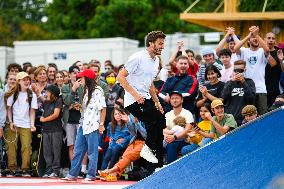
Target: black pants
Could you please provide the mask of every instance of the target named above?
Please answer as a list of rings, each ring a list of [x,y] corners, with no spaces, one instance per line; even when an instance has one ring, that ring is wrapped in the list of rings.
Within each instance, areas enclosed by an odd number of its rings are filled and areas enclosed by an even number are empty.
[[[45,173],[47,174],[51,174],[53,172],[59,175],[61,164],[60,166],[61,154],[62,142],[63,136],[63,132],[59,131],[58,132],[44,133],[43,134],[43,153],[46,164],[46,169]]]
[[[152,149],[156,156],[158,160],[159,161],[158,166],[162,166],[163,164],[163,130],[166,126],[166,121],[164,116],[161,112],[157,110],[152,99],[146,99],[144,103],[145,104],[139,104],[136,102],[133,104],[125,108],[129,111],[129,112],[139,120],[143,122],[144,122],[146,129],[147,133],[146,144],[150,149]]]

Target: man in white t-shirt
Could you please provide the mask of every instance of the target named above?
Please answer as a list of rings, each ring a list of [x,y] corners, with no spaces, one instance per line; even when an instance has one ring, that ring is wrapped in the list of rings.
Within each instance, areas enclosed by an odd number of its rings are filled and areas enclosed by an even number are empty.
[[[276,65],[275,60],[270,56],[268,47],[264,41],[259,35],[259,26],[251,26],[249,29],[249,34],[242,40],[237,44],[235,46],[234,50],[240,54],[242,60],[246,61],[246,68],[245,77],[251,79],[255,82],[256,92],[256,99],[255,104],[257,108],[260,115],[261,115],[267,112],[267,92],[265,82],[265,67],[268,62],[272,67]],[[240,49],[247,40],[250,48]]]
[[[155,92],[155,88],[152,82],[158,73],[159,59],[156,55],[161,55],[164,45],[165,34],[160,31],[151,31],[146,38],[146,49],[135,53],[129,57],[128,61],[123,69],[120,70],[117,79],[125,90],[124,101],[124,107],[133,115],[146,124],[147,138],[145,144],[142,149],[140,155],[148,161],[155,164],[151,167],[159,167],[163,166],[163,134],[162,132],[166,125],[164,116],[163,115],[163,109]],[[153,155],[154,152],[156,156]]]
[[[194,121],[193,116],[191,112],[183,108],[182,109],[183,98],[182,94],[177,91],[174,91],[170,93],[170,101],[172,108],[174,109],[169,112],[165,114],[167,128],[171,128],[175,126],[173,121],[176,117],[180,116],[185,118],[186,120],[186,126],[184,131],[178,134],[168,135],[167,135],[165,140],[168,143],[166,147],[167,158],[167,162],[168,164],[174,161],[178,158],[178,153],[181,148],[186,145],[188,145],[183,139],[186,137],[187,133],[192,127],[191,123],[195,122]]]

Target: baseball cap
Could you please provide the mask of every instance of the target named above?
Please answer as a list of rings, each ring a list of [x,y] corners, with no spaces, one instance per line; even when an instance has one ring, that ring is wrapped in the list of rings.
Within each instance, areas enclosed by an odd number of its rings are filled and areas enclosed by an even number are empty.
[[[234,40],[233,36],[229,36],[226,41],[228,43],[234,41]],[[240,36],[238,35],[235,36],[240,40]]]
[[[223,100],[218,99],[214,99],[216,100],[213,100],[211,104],[211,108],[215,108],[219,106],[224,106],[223,102],[221,101]]]
[[[202,49],[201,52],[202,56],[204,56],[210,54],[215,54],[214,49],[210,47],[206,47]]]
[[[27,74],[29,73],[23,72],[19,72],[16,77],[17,82],[18,81],[25,78],[25,77],[29,77],[29,78],[31,77]]]
[[[76,77],[78,78],[85,77],[83,76],[90,78],[91,79],[95,79],[96,77],[96,73],[91,69],[88,69],[84,70],[84,71],[77,74]]]
[[[176,94],[180,96],[180,97],[184,97],[181,95],[183,94],[178,91],[173,91],[168,94],[171,96],[174,94]]]
[[[253,105],[247,105],[242,109],[241,113],[243,116],[255,114],[257,114],[257,108]]]

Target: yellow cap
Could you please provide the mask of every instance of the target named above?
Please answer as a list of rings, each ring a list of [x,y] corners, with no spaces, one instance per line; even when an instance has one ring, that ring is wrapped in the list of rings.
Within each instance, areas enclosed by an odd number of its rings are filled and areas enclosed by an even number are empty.
[[[214,99],[216,100],[213,100],[211,104],[211,108],[216,108],[218,106],[224,106],[223,102],[221,101],[223,100],[218,99]]]
[[[31,77],[25,72],[19,72],[16,77],[17,82],[18,81],[25,78],[26,77]]]

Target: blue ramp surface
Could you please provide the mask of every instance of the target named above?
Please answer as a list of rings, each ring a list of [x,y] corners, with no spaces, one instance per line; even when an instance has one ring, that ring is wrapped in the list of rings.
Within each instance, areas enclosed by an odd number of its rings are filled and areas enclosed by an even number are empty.
[[[211,188],[218,189],[247,188],[249,189],[254,188],[258,189],[263,188],[284,188],[284,110],[278,109],[261,117],[249,124],[243,126],[237,129],[216,141],[176,161],[164,168],[141,181],[128,187],[130,189],[172,189],[187,189],[207,189]]]

